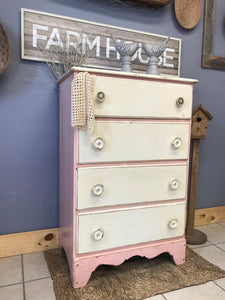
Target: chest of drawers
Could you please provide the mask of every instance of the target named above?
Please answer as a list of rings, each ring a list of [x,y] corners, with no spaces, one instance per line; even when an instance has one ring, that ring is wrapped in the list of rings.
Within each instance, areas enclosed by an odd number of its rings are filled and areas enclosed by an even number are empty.
[[[176,264],[184,264],[186,243],[184,238],[189,156],[192,103],[193,86],[196,80],[175,78],[164,78],[155,76],[89,69],[75,68],[60,81],[60,246],[64,248],[69,264],[72,282],[75,288],[85,286],[96,267],[101,264],[119,265],[126,259],[136,255],[152,258],[164,252],[170,252]],[[95,136],[92,140],[86,131],[71,127],[71,82],[78,73],[86,71],[96,75],[94,90],[96,123],[95,128]]]

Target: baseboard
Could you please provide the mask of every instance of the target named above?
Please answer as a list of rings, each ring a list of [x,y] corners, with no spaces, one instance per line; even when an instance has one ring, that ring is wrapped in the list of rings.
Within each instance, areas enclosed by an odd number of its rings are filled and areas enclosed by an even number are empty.
[[[58,228],[49,229],[36,231],[25,232],[13,234],[4,235],[0,236],[0,258],[10,256],[22,254],[27,253],[40,251],[57,248],[59,247],[58,234]],[[195,215],[195,226],[199,226],[208,224],[225,222],[225,206],[220,206],[222,207],[217,207],[201,209],[196,210]]]
[[[195,226],[199,226],[209,224],[217,223],[221,223],[225,222],[225,206],[220,206],[222,207],[215,207],[211,208],[199,209],[195,211]]]
[[[27,253],[40,251],[57,248],[59,247],[58,234],[58,228],[49,229],[36,231],[23,232],[14,234],[0,235],[0,258],[10,256],[22,254]]]

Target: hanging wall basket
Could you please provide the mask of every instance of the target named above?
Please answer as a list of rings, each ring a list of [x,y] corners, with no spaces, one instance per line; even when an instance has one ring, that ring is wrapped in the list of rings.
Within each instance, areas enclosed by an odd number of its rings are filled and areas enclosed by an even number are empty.
[[[200,19],[202,11],[202,1],[200,0],[175,0],[175,4],[174,5],[176,18],[178,22],[183,28],[187,29],[191,29],[195,27],[198,23]]]
[[[11,51],[9,40],[5,30],[2,24],[0,22],[0,74],[5,70],[9,63]]]
[[[137,5],[144,6],[157,9],[170,3],[173,0],[129,0],[127,1],[133,3]]]

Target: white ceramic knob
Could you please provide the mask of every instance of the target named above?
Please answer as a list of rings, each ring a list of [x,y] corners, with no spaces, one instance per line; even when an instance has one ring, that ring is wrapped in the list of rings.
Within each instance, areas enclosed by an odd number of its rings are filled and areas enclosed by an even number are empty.
[[[104,235],[104,234],[103,230],[99,229],[98,229],[93,232],[93,236],[94,240],[98,241],[102,239]]]
[[[176,101],[177,105],[180,106],[184,104],[184,99],[181,97],[179,97]]]
[[[178,225],[178,220],[177,219],[173,219],[169,221],[168,224],[169,228],[171,229],[175,229]]]
[[[104,148],[105,143],[103,139],[99,137],[95,139],[94,138],[93,145],[96,149],[101,150]]]
[[[104,186],[101,184],[96,184],[92,189],[92,193],[96,196],[100,196],[104,191]]]
[[[179,180],[175,178],[171,178],[169,182],[169,186],[171,190],[175,190],[179,188],[180,184]]]
[[[103,102],[105,98],[105,94],[104,93],[100,91],[100,92],[97,93],[97,98],[96,96],[97,101],[102,102]]]
[[[172,146],[176,149],[180,148],[182,144],[182,139],[179,137],[175,137],[172,141]]]

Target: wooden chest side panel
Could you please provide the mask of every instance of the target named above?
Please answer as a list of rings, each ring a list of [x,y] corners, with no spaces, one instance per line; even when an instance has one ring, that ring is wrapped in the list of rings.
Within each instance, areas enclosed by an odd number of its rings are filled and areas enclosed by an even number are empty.
[[[73,269],[73,261],[75,244],[74,227],[74,215],[73,211],[75,210],[74,200],[75,182],[75,171],[74,173],[76,159],[75,161],[74,132],[74,128],[71,127],[71,81],[73,77],[73,74],[65,80],[60,84],[60,124],[59,128],[60,134],[60,142],[59,149],[60,147],[59,180],[59,227],[60,225],[59,234],[60,246],[63,247],[66,252],[71,269]]]

